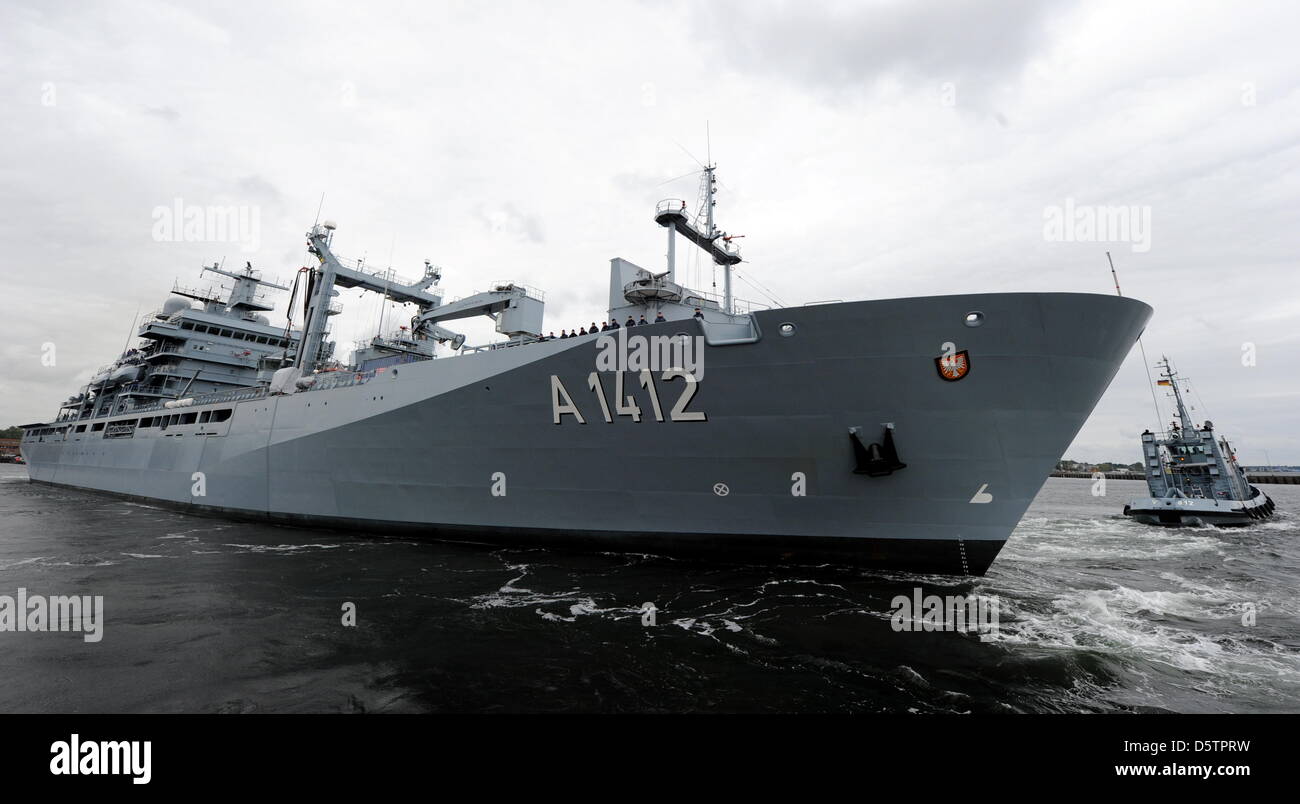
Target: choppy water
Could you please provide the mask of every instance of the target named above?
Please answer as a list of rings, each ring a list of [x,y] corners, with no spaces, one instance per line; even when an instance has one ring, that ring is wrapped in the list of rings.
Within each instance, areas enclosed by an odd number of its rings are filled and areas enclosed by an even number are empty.
[[[1090,480],[1050,479],[988,576],[977,580],[869,572],[845,567],[784,568],[708,565],[644,555],[593,554],[388,540],[194,517],[72,490],[29,484],[23,467],[0,466],[0,594],[96,594],[105,596],[104,639],[89,645],[76,633],[0,633],[0,711],[850,711],[988,712],[1059,711],[1300,712],[1300,486],[1266,486],[1282,515],[1254,528],[1162,530],[1132,523],[1117,513],[1143,484],[1111,480],[1106,497],[1092,497]],[[991,642],[957,633],[896,633],[889,623],[892,598],[920,586],[928,593],[997,596],[1001,630]],[[341,605],[357,606],[357,627],[342,627]],[[642,625],[644,602],[657,605],[656,626]],[[1249,606],[1256,608],[1255,625],[1242,624]]]

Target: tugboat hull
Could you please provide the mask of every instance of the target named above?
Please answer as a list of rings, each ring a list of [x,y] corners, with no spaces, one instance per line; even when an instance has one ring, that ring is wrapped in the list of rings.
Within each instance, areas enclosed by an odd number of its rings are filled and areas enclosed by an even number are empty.
[[[1192,498],[1157,498],[1151,497],[1135,499],[1125,506],[1123,513],[1145,524],[1173,527],[1190,526],[1211,526],[1220,527],[1245,526],[1272,517],[1276,505],[1269,496],[1252,486],[1253,497],[1244,501],[1234,500],[1215,500]]]

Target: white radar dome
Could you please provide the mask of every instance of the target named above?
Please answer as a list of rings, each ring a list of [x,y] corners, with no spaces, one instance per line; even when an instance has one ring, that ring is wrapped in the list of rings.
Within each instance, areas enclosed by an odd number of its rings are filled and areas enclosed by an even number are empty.
[[[164,314],[171,315],[190,308],[190,302],[183,298],[174,296],[168,298],[164,303],[162,310]]]

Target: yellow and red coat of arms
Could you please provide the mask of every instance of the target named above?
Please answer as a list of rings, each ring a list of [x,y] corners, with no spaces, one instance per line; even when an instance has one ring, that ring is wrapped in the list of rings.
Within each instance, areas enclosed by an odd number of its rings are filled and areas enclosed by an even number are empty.
[[[946,381],[957,381],[966,377],[970,370],[971,361],[967,350],[962,350],[950,355],[946,355],[935,358],[935,363],[939,376]]]

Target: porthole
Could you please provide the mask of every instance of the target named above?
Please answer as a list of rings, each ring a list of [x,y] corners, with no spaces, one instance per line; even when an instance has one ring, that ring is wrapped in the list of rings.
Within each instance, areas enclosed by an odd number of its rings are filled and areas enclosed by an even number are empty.
[[[981,326],[984,321],[984,314],[979,311],[972,311],[967,313],[964,319],[965,326],[973,328]]]
[[[790,337],[795,334],[796,328],[793,323],[786,322],[781,324],[778,329],[779,333],[784,337]]]

